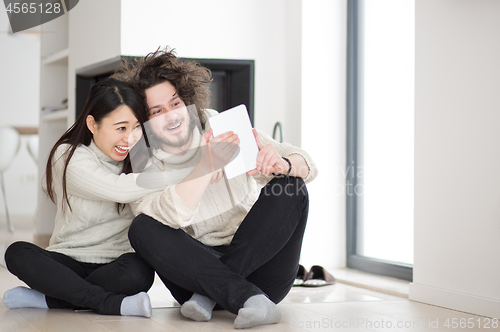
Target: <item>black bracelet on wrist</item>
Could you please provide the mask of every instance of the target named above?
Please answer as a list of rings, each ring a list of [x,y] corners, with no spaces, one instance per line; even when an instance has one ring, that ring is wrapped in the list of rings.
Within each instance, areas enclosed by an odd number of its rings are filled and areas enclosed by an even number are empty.
[[[280,174],[272,173],[274,177],[275,176],[279,176],[277,177],[283,176],[288,177],[291,171],[292,167],[292,165],[289,159],[285,157],[282,157],[283,161],[284,160],[288,163],[289,167],[289,168],[286,174]]]

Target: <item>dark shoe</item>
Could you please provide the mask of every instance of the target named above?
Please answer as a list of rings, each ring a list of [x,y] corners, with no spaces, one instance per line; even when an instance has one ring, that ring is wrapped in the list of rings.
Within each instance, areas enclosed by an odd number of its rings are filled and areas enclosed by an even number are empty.
[[[307,272],[303,265],[299,265],[299,267],[296,278],[294,281],[293,287],[294,286],[301,286],[304,282],[305,281],[307,276]]]
[[[336,280],[331,274],[326,271],[323,267],[315,265],[316,266],[312,266],[307,275],[307,279],[302,283],[302,286],[309,287],[316,287],[334,284]]]

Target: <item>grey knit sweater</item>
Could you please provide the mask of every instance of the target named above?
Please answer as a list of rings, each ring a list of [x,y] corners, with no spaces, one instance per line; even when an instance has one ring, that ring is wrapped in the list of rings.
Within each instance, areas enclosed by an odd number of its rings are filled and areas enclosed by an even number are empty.
[[[198,206],[191,206],[184,202],[177,194],[175,190],[175,185],[178,181],[171,183],[173,179],[181,180],[193,169],[200,157],[199,152],[196,148],[199,144],[201,135],[195,128],[191,148],[183,155],[172,155],[160,149],[153,151],[154,156],[146,168],[146,172],[155,172],[159,174],[158,179],[165,178],[170,183],[165,191],[149,194],[130,204],[135,215],[143,213],[173,228],[181,228],[188,234],[206,245],[215,246],[229,244],[239,226],[257,199],[263,186],[272,179],[272,176],[250,176],[243,174],[227,181],[222,180],[217,183],[208,186]],[[264,145],[271,144],[282,157],[298,154],[303,157],[309,168],[309,174],[304,180],[307,184],[316,177],[318,172],[315,163],[307,153],[301,149],[286,143],[279,143],[263,132],[258,131],[259,138]],[[207,117],[215,116],[217,112],[210,110],[206,110]],[[207,121],[205,130],[210,129]]]
[[[48,250],[65,254],[81,262],[96,263],[107,263],[115,259],[124,253],[132,251],[127,235],[130,224],[134,217],[128,204],[118,213],[116,203],[129,203],[155,191],[137,186],[134,174],[120,174],[122,169],[122,162],[115,161],[106,155],[92,142],[89,146],[81,145],[76,149],[67,169],[67,193],[71,207],[71,211],[63,198],[62,177],[66,156],[66,151],[70,146],[66,144],[59,146],[53,158],[53,186],[56,196],[57,211],[54,229]]]

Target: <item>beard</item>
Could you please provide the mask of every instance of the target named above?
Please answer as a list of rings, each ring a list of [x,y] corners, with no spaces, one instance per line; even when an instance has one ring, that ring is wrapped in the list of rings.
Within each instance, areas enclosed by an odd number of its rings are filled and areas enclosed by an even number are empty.
[[[166,145],[170,147],[174,147],[177,148],[182,147],[188,143],[192,136],[193,131],[196,125],[196,123],[190,116],[187,130],[172,135],[176,138],[170,138],[163,135],[158,135],[157,139],[162,146]],[[162,130],[163,133],[168,132],[168,128],[171,128],[180,122],[170,122],[163,127]]]

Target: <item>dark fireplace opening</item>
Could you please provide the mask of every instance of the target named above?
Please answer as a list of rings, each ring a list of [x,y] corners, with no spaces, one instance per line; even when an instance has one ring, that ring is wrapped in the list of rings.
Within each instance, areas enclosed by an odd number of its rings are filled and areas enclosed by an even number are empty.
[[[211,70],[213,80],[209,85],[211,92],[211,103],[210,107],[220,112],[241,104],[246,105],[252,125],[254,124],[254,60],[203,59],[183,58],[183,60],[194,60]],[[76,118],[79,116],[83,109],[92,85],[111,76],[123,58],[134,58],[122,56],[111,60],[96,64],[77,70],[76,81]]]

